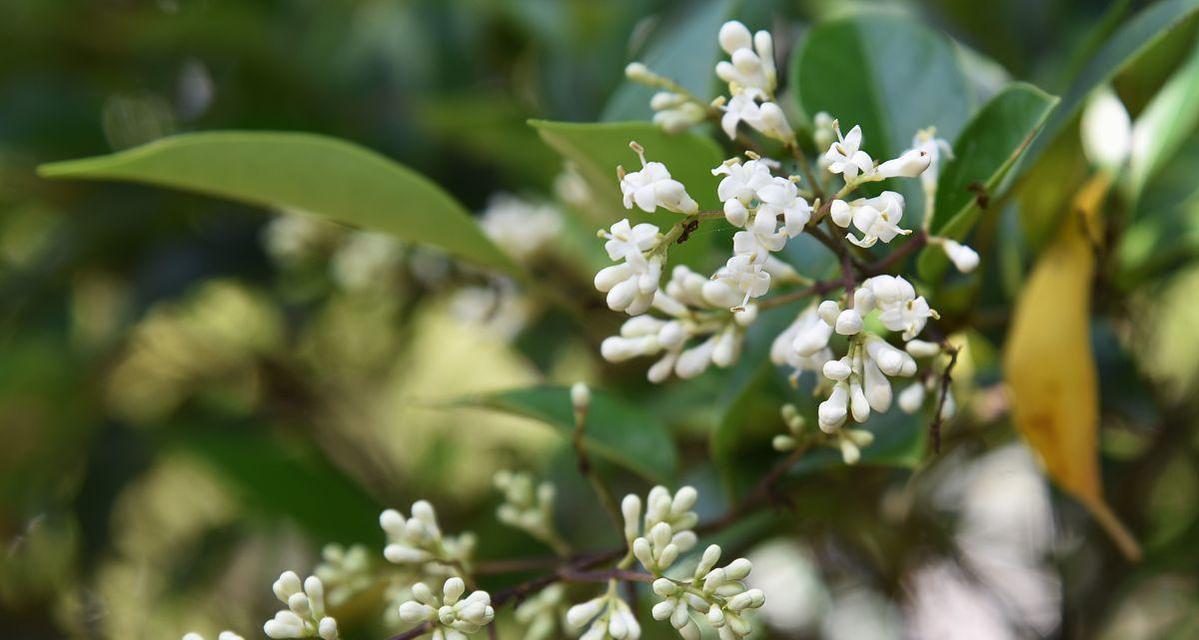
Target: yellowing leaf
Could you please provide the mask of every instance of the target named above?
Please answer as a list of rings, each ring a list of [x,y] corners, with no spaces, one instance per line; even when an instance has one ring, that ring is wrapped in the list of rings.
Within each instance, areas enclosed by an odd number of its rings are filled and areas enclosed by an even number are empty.
[[[1099,209],[1110,185],[1110,177],[1101,174],[1086,184],[1074,197],[1071,214],[1063,222],[1054,241],[1041,253],[1015,309],[1004,356],[1004,372],[1010,392],[1015,424],[1037,454],[1053,481],[1085,505],[1128,558],[1140,558],[1139,546],[1104,501],[1098,461],[1098,376],[1090,340],[1091,284],[1095,269],[1093,238],[1099,238],[1102,221]]]

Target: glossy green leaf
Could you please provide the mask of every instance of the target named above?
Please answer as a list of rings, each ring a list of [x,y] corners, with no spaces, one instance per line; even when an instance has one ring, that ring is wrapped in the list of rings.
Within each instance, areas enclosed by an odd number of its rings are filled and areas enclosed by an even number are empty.
[[[858,466],[892,467],[910,469],[915,468],[924,457],[933,400],[927,401],[930,406],[926,411],[911,415],[905,413],[895,406],[883,414],[873,414],[865,424],[854,426],[874,433],[874,442],[861,450]],[[830,447],[822,447],[807,452],[790,471],[790,475],[805,475],[844,465],[840,452]],[[907,381],[896,381],[896,393],[906,385]]]
[[[608,394],[592,390],[592,401],[586,425],[584,444],[589,453],[625,468],[654,482],[667,482],[674,476],[677,465],[677,452],[666,426],[655,417]],[[533,387],[465,398],[461,404],[536,419],[553,427],[565,437],[570,438],[574,428],[573,410],[568,387]]]
[[[44,165],[38,169],[42,177],[138,182],[218,196],[269,207],[298,209],[338,222],[387,233],[405,241],[433,245],[463,259],[519,275],[523,271],[485,236],[468,212],[458,202],[430,180],[374,152],[342,140],[304,133],[254,132],[209,132],[174,136],[111,155]]]
[[[626,217],[633,222],[652,222],[664,230],[683,218],[678,214],[659,209],[655,214],[646,214],[638,209],[629,210],[624,208],[616,172],[618,165],[631,171],[641,168],[637,156],[629,147],[629,141],[636,141],[645,148],[647,160],[664,162],[674,178],[682,182],[703,210],[716,210],[722,208],[715,191],[719,180],[710,172],[724,160],[720,147],[712,139],[690,133],[668,134],[649,122],[601,123],[569,123],[534,120],[529,123],[537,129],[544,141],[573,163],[590,187],[603,208],[611,212],[607,224]],[[711,243],[701,239],[715,240],[707,231],[712,226],[706,226],[692,240],[671,250],[671,260],[699,267]]]
[[[1179,150],[1186,140],[1194,135],[1199,118],[1199,45],[1185,63],[1173,75],[1138,116],[1134,126],[1134,143],[1129,163],[1129,187],[1133,198],[1139,196],[1146,184]]]
[[[1029,151],[1020,171],[1024,173],[1031,168],[1054,140],[1075,119],[1086,100],[1096,88],[1107,83],[1136,58],[1166,36],[1199,10],[1199,0],[1164,0],[1148,7],[1126,22],[1097,52],[1074,80],[1063,96],[1061,103],[1045,126],[1043,135],[1037,140]]]
[[[717,37],[721,25],[730,18],[737,3],[733,0],[715,0],[679,13],[676,21],[652,33],[647,40],[652,43],[639,59],[656,73],[674,80],[700,98],[710,100],[716,97],[718,83],[713,70],[722,53]],[[626,79],[606,104],[601,117],[602,121],[649,120],[654,114],[648,103],[657,90]]]
[[[931,227],[932,233],[961,240],[972,229],[988,199],[994,197],[1004,178],[1035,139],[1057,103],[1057,98],[1027,84],[1015,83],[1006,88],[985,105],[970,121],[954,144],[954,159],[945,164],[939,179],[934,218]],[[931,247],[923,251],[919,261],[921,277],[932,279],[938,276],[948,264],[940,248]]]
[[[902,16],[878,12],[864,12],[819,24],[811,30],[792,70],[792,84],[797,87],[802,106],[808,115],[823,111],[839,119],[845,130],[857,124],[862,126],[865,149],[875,158],[884,160],[895,156],[910,146],[913,135],[925,127],[936,126],[939,134],[948,139],[955,138],[972,110],[975,102],[972,90],[962,71],[957,53],[947,37]]]

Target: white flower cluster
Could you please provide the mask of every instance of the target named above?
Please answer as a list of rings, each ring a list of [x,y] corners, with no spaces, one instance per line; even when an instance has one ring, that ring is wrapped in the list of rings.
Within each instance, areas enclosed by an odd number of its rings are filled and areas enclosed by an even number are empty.
[[[752,563],[744,558],[738,558],[724,567],[716,567],[722,551],[718,545],[710,545],[703,554],[691,581],[683,582],[665,578],[654,580],[653,592],[664,599],[652,608],[652,616],[657,620],[668,620],[685,640],[698,640],[701,636],[699,628],[691,614],[692,610],[706,617],[709,624],[716,629],[720,640],[736,640],[749,636],[753,626],[743,615],[749,610],[760,608],[765,602],[765,594],[759,589],[749,589],[743,581],[752,572]]]
[[[270,638],[277,640],[282,639],[319,637],[323,640],[335,640],[339,638],[337,621],[325,613],[324,587],[321,579],[311,575],[301,583],[299,576],[291,571],[286,571],[273,583],[273,590],[279,601],[288,607],[277,612],[273,619],[267,621],[263,627],[264,633]]]
[[[595,275],[594,284],[598,290],[607,294],[606,299],[608,306],[615,311],[623,311],[631,315],[641,315],[650,308],[658,288],[664,257],[656,251],[660,237],[659,228],[646,222],[632,226],[626,218],[612,225],[608,232],[601,232],[600,236],[607,239],[605,249],[610,258],[618,264],[603,268]]]
[[[352,597],[369,589],[375,582],[369,549],[363,545],[353,545],[348,549],[338,544],[328,544],[322,550],[322,562],[313,570],[313,574],[326,586],[325,598],[330,605],[336,607],[349,601]]]
[[[503,493],[504,501],[497,509],[497,518],[501,523],[524,531],[533,537],[544,542],[557,550],[565,549],[565,545],[554,526],[553,517],[554,501],[556,490],[552,483],[545,482],[535,485],[532,476],[526,473],[517,473],[503,470],[496,473],[493,479],[494,485]]]
[[[514,619],[525,628],[523,640],[547,640],[554,636],[563,613],[563,603],[566,590],[562,584],[554,584],[549,586],[522,602],[514,611]]]
[[[621,504],[626,541],[634,556],[649,571],[655,575],[660,575],[676,561],[681,553],[689,551],[697,543],[697,536],[692,530],[698,522],[698,516],[692,509],[698,500],[698,492],[691,486],[682,487],[672,496],[665,487],[655,485],[647,495],[643,527],[641,521],[642,502],[640,498],[633,494],[626,495]]]
[[[465,582],[460,577],[451,577],[444,582],[440,598],[425,583],[419,582],[412,586],[413,599],[400,605],[400,616],[403,621],[412,624],[431,623],[433,627],[432,639],[437,640],[465,640],[466,636],[477,632],[494,619],[494,610],[491,605],[490,596],[486,591],[476,590],[463,597],[466,590]]]
[[[617,640],[639,640],[641,633],[641,627],[629,606],[616,594],[615,583],[610,583],[608,590],[603,594],[585,602],[572,606],[567,613],[567,624],[574,628],[581,629],[587,625],[587,630],[579,636],[579,640],[602,640],[606,638]]]
[[[650,162],[646,160],[644,149],[634,141],[629,145],[639,157],[642,167],[639,171],[627,172],[621,167],[616,168],[625,207],[630,210],[635,206],[647,213],[653,213],[660,207],[669,211],[685,214],[692,214],[698,212],[698,203],[688,195],[683,184],[673,178],[664,164],[660,162]]]
[[[562,230],[562,217],[560,212],[550,205],[535,203],[507,193],[497,193],[490,197],[486,209],[482,212],[479,222],[484,233],[500,248],[518,261],[528,261],[551,245]]]
[[[825,162],[832,173],[842,175],[848,184],[881,180],[898,177],[910,178],[920,176],[929,166],[934,156],[921,145],[905,151],[898,157],[884,162],[876,166],[874,160],[862,148],[862,132],[860,126],[855,125],[848,134],[842,135],[838,120],[833,119],[831,125],[837,139],[829,145],[824,157]]]
[[[737,138],[737,126],[743,122],[766,136],[787,143],[794,143],[794,133],[781,108],[774,100],[774,93],[777,87],[777,72],[774,60],[773,40],[769,32],[762,30],[752,35],[745,25],[735,20],[723,24],[718,35],[719,44],[731,59],[718,62],[715,69],[716,75],[727,84],[730,97],[725,105],[721,98],[717,101],[723,109],[721,127],[731,140]]]
[[[457,537],[445,536],[438,525],[434,508],[429,502],[420,499],[411,506],[411,517],[406,518],[394,509],[385,510],[380,516],[380,525],[387,536],[387,544],[384,550],[384,557],[390,562],[403,565],[422,565],[433,562],[449,565],[467,565],[476,543],[473,534],[465,533]]]
[[[623,323],[619,335],[606,338],[601,345],[601,355],[610,362],[621,362],[636,357],[662,354],[661,358],[647,371],[649,380],[656,383],[664,381],[673,373],[683,379],[690,379],[702,374],[712,363],[722,368],[732,365],[739,356],[746,328],[757,319],[757,306],[750,305],[730,311],[730,305],[740,301],[740,294],[722,279],[710,280],[680,265],[675,267],[664,291],[656,291],[652,301],[654,307],[671,319],[667,320],[647,315],[637,315]]]

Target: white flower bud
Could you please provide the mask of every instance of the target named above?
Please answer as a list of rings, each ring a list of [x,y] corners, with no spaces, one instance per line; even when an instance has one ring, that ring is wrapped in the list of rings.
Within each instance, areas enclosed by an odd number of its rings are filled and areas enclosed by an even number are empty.
[[[280,576],[272,585],[273,592],[280,601],[287,604],[291,596],[301,592],[302,588],[302,584],[298,575],[292,571],[285,571]]]
[[[738,558],[725,567],[726,574],[730,580],[743,580],[751,573],[753,566],[751,562],[745,558]]]
[[[792,344],[792,349],[799,355],[805,357],[812,356],[826,347],[833,332],[833,328],[830,323],[820,322],[814,322],[804,330],[797,333]]]
[[[830,208],[830,217],[836,225],[843,228],[847,228],[850,224],[852,220],[853,212],[849,204],[844,201],[839,199],[833,201]]]
[[[626,540],[630,545],[640,532],[639,522],[642,505],[641,500],[636,494],[628,494],[623,499],[621,505],[621,509],[624,521],[624,532]]]
[[[749,212],[745,205],[739,199],[733,198],[725,202],[723,208],[726,220],[735,227],[742,228],[747,224]]]
[[[923,383],[915,382],[905,388],[899,395],[897,401],[901,410],[908,414],[913,414],[919,411],[924,401],[925,395],[925,391]]]
[[[834,326],[841,309],[839,304],[831,300],[826,300],[821,302],[817,309],[817,314],[824,322],[830,326]]]
[[[588,410],[591,400],[591,394],[587,385],[582,382],[577,382],[571,387],[570,396],[574,410],[579,412]]]
[[[604,607],[607,600],[603,597],[599,597],[573,606],[568,610],[566,618],[569,625],[576,628],[581,628],[588,622],[597,616]]]
[[[753,46],[753,40],[750,31],[745,25],[738,21],[728,21],[719,29],[718,40],[720,45],[723,50],[730,55],[741,49],[747,49]]]
[[[324,640],[336,640],[338,637],[338,626],[336,621],[334,618],[326,616],[320,620],[318,628],[318,635]]]
[[[850,383],[850,412],[854,420],[859,423],[862,423],[869,419],[871,409],[861,385],[856,380]]]
[[[657,80],[658,76],[648,69],[646,65],[640,62],[632,62],[627,65],[625,69],[625,74],[628,79],[643,84],[654,84]]]
[[[932,159],[930,154],[922,149],[914,149],[904,152],[900,157],[884,162],[877,167],[876,174],[884,178],[903,177],[917,177],[928,168]]]
[[[1116,170],[1128,159],[1132,145],[1132,128],[1129,114],[1117,95],[1108,86],[1096,91],[1088,101],[1081,118],[1081,138],[1084,154],[1094,164],[1108,170]]]
[[[838,334],[848,336],[858,334],[863,328],[863,320],[860,314],[854,309],[847,309],[842,311],[837,317],[835,321],[835,329]]]
[[[938,355],[941,351],[941,346],[937,343],[920,340],[910,340],[905,345],[905,350],[912,356],[917,358],[932,357]]]
[[[818,422],[821,429],[826,432],[833,432],[845,422],[848,414],[848,405],[849,395],[847,385],[843,382],[835,385],[833,390],[828,399],[821,403],[818,408]]]
[[[947,256],[953,263],[958,270],[963,273],[968,273],[974,270],[978,266],[980,258],[978,253],[971,248],[949,239],[946,239],[941,242],[941,246]]]
[[[838,381],[847,380],[853,371],[846,357],[838,360],[830,360],[823,365],[822,372],[825,377],[831,380]]]

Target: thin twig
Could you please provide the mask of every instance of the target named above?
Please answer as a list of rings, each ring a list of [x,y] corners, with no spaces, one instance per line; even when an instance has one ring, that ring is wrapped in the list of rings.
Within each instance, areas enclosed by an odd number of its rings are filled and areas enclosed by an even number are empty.
[[[745,515],[767,504],[775,490],[778,483],[791,468],[804,454],[809,447],[805,445],[797,448],[772,468],[745,497],[719,518],[699,525],[696,529],[696,533],[711,533],[721,530],[735,522]]]
[[[603,480],[594,470],[586,450],[584,439],[586,422],[588,411],[587,407],[576,407],[574,412],[575,426],[572,436],[572,443],[577,459],[577,467],[579,474],[588,480],[615,529],[619,537],[623,540],[623,526],[621,512],[611,491]]]
[[[930,431],[932,436],[934,453],[940,454],[941,432],[943,424],[943,413],[952,380],[951,374],[956,363],[959,350],[945,342],[945,351],[951,358],[942,373],[940,387],[940,395],[933,419],[930,425]]]

